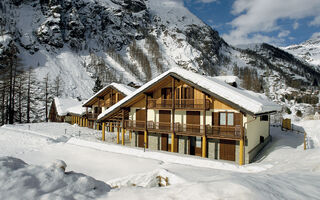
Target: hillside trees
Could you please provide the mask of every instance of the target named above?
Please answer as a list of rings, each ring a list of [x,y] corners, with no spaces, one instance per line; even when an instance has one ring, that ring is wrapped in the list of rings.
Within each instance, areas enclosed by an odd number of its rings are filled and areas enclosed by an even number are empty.
[[[15,112],[15,99],[16,95],[17,83],[18,76],[22,73],[20,60],[17,56],[18,52],[18,49],[12,41],[8,46],[4,53],[2,54],[0,64],[1,69],[2,91],[2,96],[3,94],[2,101],[2,107],[6,110],[4,116],[2,117],[6,119],[5,121],[11,124],[15,123],[14,122]]]
[[[94,93],[96,93],[102,89],[103,88],[103,84],[102,86],[100,79],[99,80],[99,76],[97,76],[97,79],[96,79],[94,88],[92,89]]]
[[[162,64],[162,56],[160,51],[160,47],[157,41],[155,36],[148,34],[145,41],[145,45],[152,58],[152,62],[156,65],[158,72],[162,73],[163,71],[164,73],[164,68]]]
[[[139,66],[141,66],[143,73],[144,71],[145,77],[145,82],[151,80],[152,76],[150,63],[147,56],[144,53],[140,47],[138,46],[137,45],[135,40],[133,40],[133,41],[129,47],[129,53],[132,58],[138,62]]]

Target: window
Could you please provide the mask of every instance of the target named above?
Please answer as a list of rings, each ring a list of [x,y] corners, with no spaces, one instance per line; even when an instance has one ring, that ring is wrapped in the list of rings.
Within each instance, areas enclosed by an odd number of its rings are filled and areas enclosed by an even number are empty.
[[[221,111],[220,116],[220,125],[226,125],[226,113],[222,113]]]
[[[171,143],[172,138],[171,140],[171,134],[168,134],[168,144],[172,144]]]
[[[260,136],[260,143],[264,143],[264,136]]]
[[[219,122],[221,123],[218,123],[222,126],[234,126],[234,113],[219,112],[221,113],[219,113],[220,115]]]
[[[260,121],[268,121],[268,115],[263,115],[261,116],[260,117]]]
[[[227,113],[227,125],[229,126],[233,126],[234,124],[234,113]]]
[[[197,148],[201,148],[201,137],[196,137],[196,146]]]

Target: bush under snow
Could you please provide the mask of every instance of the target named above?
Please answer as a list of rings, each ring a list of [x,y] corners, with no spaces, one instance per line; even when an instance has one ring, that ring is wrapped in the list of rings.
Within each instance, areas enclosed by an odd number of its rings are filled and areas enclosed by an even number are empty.
[[[110,186],[101,181],[96,180],[83,174],[72,172],[66,172],[56,165],[56,163],[46,167],[30,165],[19,159],[12,157],[0,157],[0,199],[78,199],[95,199],[105,194],[111,190]],[[60,161],[59,163],[65,163]]]

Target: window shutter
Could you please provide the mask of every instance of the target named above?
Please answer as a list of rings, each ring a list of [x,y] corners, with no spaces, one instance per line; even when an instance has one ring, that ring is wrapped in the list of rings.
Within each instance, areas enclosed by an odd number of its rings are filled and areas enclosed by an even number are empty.
[[[218,126],[219,124],[219,113],[217,112],[213,112],[213,113],[212,117],[213,115],[212,123],[214,126]]]
[[[242,126],[242,114],[240,113],[236,113],[234,114],[235,120],[235,125],[239,125]]]

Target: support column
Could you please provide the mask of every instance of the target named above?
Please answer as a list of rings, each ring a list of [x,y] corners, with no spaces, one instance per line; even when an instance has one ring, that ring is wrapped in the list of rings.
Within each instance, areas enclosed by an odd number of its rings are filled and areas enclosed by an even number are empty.
[[[80,127],[82,127],[82,118],[80,116]]]
[[[173,132],[171,135],[171,152],[174,152],[175,140],[175,135]]]
[[[145,127],[144,136],[144,140],[145,148],[148,148],[148,136],[147,125],[147,121],[148,115],[147,117],[148,111],[148,105],[147,107],[148,103],[148,96],[149,95],[145,94]]]
[[[122,128],[122,136],[121,134],[122,138],[122,141],[121,139],[122,145],[125,145],[125,138],[124,140],[125,136],[125,130],[126,129]]]
[[[118,145],[120,143],[119,138],[120,140],[119,135],[120,137],[119,128],[119,124],[117,127],[117,143]]]
[[[174,147],[176,146],[175,141],[175,125],[174,127],[175,121],[175,80],[173,76],[172,79],[172,108],[171,112],[172,124],[172,129],[171,146],[171,152],[174,152],[175,148]]]
[[[88,127],[88,119],[86,117],[85,121],[86,119],[86,127]]]
[[[125,117],[124,119],[125,111],[123,107],[122,112],[122,138],[121,142],[122,140],[122,145],[126,144],[125,143],[125,138],[124,140],[125,132]]]
[[[207,147],[206,136],[203,136],[202,139],[202,157],[205,157],[203,158],[207,157],[206,152],[207,154]]]
[[[99,130],[99,123],[96,124],[97,130]]]
[[[240,166],[243,165],[243,157],[244,159],[243,155],[244,151],[243,153],[244,141],[242,137],[241,138],[239,144],[240,144],[239,147],[240,145],[239,154],[239,164]]]
[[[129,130],[129,138],[130,142],[132,138],[132,132],[133,131]]]
[[[103,121],[102,126],[102,141],[105,141],[105,124]]]
[[[110,127],[109,128],[110,132],[115,132],[113,131],[112,122],[110,122],[110,123]]]
[[[146,129],[144,132],[144,138],[145,148],[148,148],[148,135]]]
[[[207,140],[206,135],[206,95],[207,94],[203,93],[203,107],[204,105],[203,114],[203,130],[202,145],[202,157],[205,157],[203,158],[207,157],[207,145],[206,138]]]

